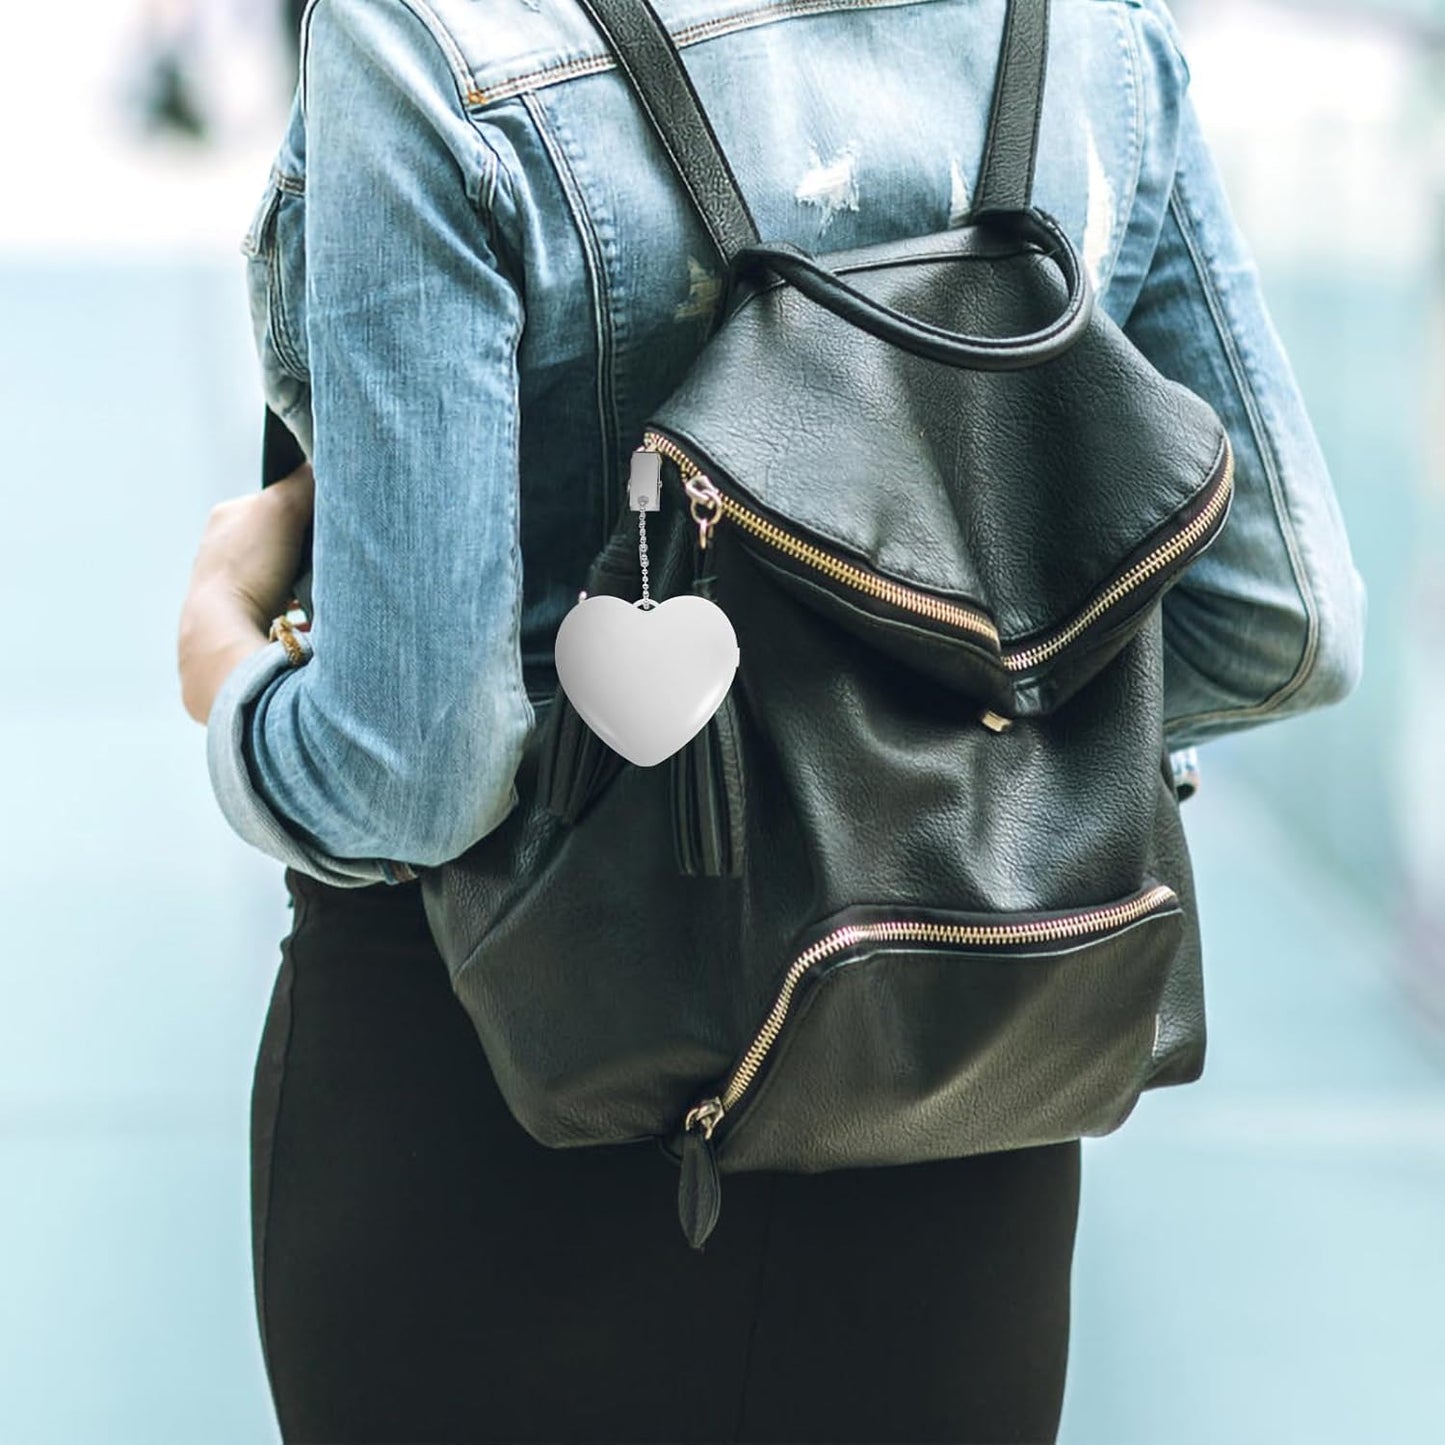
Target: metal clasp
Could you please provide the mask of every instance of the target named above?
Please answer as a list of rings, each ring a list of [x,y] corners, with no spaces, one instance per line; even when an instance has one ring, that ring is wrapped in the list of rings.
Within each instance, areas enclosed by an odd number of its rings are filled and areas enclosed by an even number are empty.
[[[701,1102],[689,1110],[685,1118],[683,1127],[685,1131],[700,1127],[704,1138],[710,1139],[714,1129],[724,1114],[724,1110],[720,1099],[713,1097]]]
[[[721,517],[723,510],[722,496],[706,474],[697,474],[683,482],[690,499],[689,506],[690,515],[698,528],[700,549],[706,549],[710,532]],[[708,508],[708,515],[701,515],[699,508]]]

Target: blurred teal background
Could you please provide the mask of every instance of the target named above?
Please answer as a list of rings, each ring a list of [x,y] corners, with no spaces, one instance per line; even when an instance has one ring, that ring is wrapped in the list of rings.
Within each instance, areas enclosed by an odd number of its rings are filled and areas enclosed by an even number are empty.
[[[144,5],[15,7],[0,22],[0,122],[7,137],[6,199],[0,205],[0,424],[6,437],[0,595],[12,638],[0,684],[0,860],[0,1445],[256,1445],[277,1440],[254,1322],[249,1258],[248,1099],[254,1051],[289,918],[279,867],[235,839],[211,799],[201,730],[180,707],[174,625],[210,505],[256,483],[259,403],[237,250],[280,129],[288,61],[278,24],[262,6],[221,5],[192,45],[204,139],[144,127]],[[1277,4],[1178,1],[1197,97],[1326,449],[1371,598],[1366,677],[1344,706],[1208,745],[1201,792],[1186,806],[1204,917],[1211,1052],[1200,1083],[1147,1095],[1119,1134],[1086,1143],[1064,1445],[1362,1445],[1445,1441],[1445,442],[1445,204],[1444,6],[1436,0]],[[61,91],[46,94],[31,58],[62,44],[71,66]]]

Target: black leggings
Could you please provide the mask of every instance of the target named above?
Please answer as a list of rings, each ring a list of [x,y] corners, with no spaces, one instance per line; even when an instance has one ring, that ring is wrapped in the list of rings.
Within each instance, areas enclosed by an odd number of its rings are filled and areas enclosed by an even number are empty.
[[[288,869],[293,916],[259,1049],[252,1101],[252,1210],[257,1309],[270,1384],[284,1440],[314,1442],[1054,1441],[1058,1429],[1067,1357],[1070,1276],[1079,1191],[1079,1142],[952,1161],[807,1174],[727,1174],[721,1219],[702,1252],[689,1248],[676,1218],[677,1167],[651,1143],[559,1151],[537,1144],[510,1115],[426,927],[418,883],[340,890]]]

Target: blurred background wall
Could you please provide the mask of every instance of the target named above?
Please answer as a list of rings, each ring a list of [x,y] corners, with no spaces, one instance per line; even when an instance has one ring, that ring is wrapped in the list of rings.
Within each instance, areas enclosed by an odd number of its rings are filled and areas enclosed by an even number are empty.
[[[209,506],[256,483],[259,403],[238,248],[279,136],[290,88],[289,16],[261,0],[79,3],[8,7],[0,21],[0,125],[6,160],[0,212],[0,425],[4,432],[0,602],[13,627],[0,689],[0,1288],[0,1443],[261,1442],[276,1440],[254,1321],[249,1260],[248,1096],[255,1046],[289,919],[279,868],[230,834],[208,790],[202,730],[180,708],[174,625]],[[1198,103],[1317,423],[1371,597],[1365,681],[1344,706],[1202,749],[1203,789],[1186,806],[1204,916],[1211,1054],[1198,1085],[1147,1095],[1123,1131],[1087,1144],[1063,1441],[1071,1445],[1438,1442],[1445,1427],[1445,1248],[1445,442],[1445,255],[1442,0],[1177,0]]]

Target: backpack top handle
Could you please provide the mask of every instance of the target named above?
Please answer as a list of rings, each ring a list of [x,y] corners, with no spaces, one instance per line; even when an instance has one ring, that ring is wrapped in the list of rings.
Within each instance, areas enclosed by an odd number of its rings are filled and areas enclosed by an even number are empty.
[[[728,270],[726,296],[740,271],[760,264],[770,267],[812,300],[881,339],[932,360],[982,370],[1006,370],[1032,366],[1060,354],[1083,334],[1092,313],[1093,295],[1086,272],[1068,236],[1053,218],[1031,206],[1031,197],[1046,68],[1049,0],[1008,0],[982,163],[968,222],[998,227],[1054,257],[1069,291],[1062,312],[1047,325],[1023,336],[996,338],[958,333],[912,319],[858,291],[802,248],[787,242],[764,242],[671,35],[649,0],[578,0],[610,46],[686,188]],[[727,309],[724,305],[713,319],[716,326]]]

